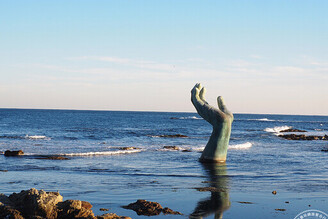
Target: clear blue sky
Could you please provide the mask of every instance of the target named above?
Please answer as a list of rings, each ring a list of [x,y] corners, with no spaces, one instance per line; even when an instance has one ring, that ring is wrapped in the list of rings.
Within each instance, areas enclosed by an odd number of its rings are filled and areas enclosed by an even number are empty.
[[[164,0],[102,1],[98,0],[32,1],[0,0],[0,108],[44,108],[67,109],[133,110],[168,111],[195,111],[190,101],[190,91],[196,82],[201,82],[207,89],[207,100],[214,105],[218,95],[223,96],[230,110],[237,113],[315,114],[328,115],[328,1],[322,0],[310,1],[306,0],[234,1],[181,0],[177,1]]]

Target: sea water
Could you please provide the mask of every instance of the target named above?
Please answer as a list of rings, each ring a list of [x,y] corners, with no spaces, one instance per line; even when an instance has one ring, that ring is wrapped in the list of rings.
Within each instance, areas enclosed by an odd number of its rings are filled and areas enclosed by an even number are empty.
[[[200,217],[211,218],[223,216],[223,218],[293,218],[302,211],[312,209],[328,212],[328,152],[321,151],[328,148],[328,141],[299,141],[287,140],[279,137],[280,131],[292,128],[306,130],[306,135],[328,135],[328,116],[267,115],[245,114],[235,114],[232,130],[226,165],[211,166],[203,165],[197,161],[212,131],[212,127],[195,113],[147,112],[47,110],[0,109],[0,151],[11,150],[23,150],[26,155],[19,157],[6,157],[0,154],[0,193],[9,194],[32,188],[42,189],[48,191],[58,191],[67,199],[76,199],[88,201],[93,205],[93,210],[97,215],[104,214],[98,209],[105,208],[112,212],[134,218],[149,218],[145,216],[139,216],[133,211],[121,207],[139,199],[159,202],[163,206],[182,212],[182,216],[165,215],[153,216],[157,218],[196,218]],[[70,160],[47,160],[35,159],[40,155],[56,155],[67,156]],[[220,192],[201,192],[196,189],[203,187],[212,187],[219,188]],[[188,136],[182,138],[162,137],[162,135],[175,135],[177,134]],[[177,146],[179,150],[164,149],[164,146]],[[130,150],[122,150],[122,147],[135,147]],[[278,191],[275,196],[271,191]]]

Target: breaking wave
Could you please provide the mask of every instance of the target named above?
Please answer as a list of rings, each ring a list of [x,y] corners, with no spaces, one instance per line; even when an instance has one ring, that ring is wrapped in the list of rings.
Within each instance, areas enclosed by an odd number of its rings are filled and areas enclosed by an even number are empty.
[[[289,126],[277,126],[273,128],[265,128],[264,131],[272,133],[278,133],[282,131],[287,130],[293,127]]]
[[[270,121],[268,122],[273,121],[277,121],[275,120],[274,120],[266,118],[262,118],[260,119],[254,119],[252,120],[259,121]]]
[[[188,120],[186,119],[195,120],[201,120],[202,118],[194,116],[189,116],[187,117],[171,117],[171,119]]]
[[[123,154],[138,153],[142,151],[140,150],[129,150],[125,151],[119,150],[121,151],[109,151],[95,152],[91,152],[75,153],[60,154],[58,155],[65,156],[99,156],[104,155],[102,156],[109,155],[118,155]]]
[[[245,142],[247,143],[233,145],[229,145],[228,149],[235,149],[239,150],[248,149],[252,147],[252,143],[249,142]]]
[[[49,140],[52,138],[46,137],[48,136],[38,135],[31,135],[33,136],[26,135],[25,138],[28,139],[38,140],[39,139],[45,139]]]

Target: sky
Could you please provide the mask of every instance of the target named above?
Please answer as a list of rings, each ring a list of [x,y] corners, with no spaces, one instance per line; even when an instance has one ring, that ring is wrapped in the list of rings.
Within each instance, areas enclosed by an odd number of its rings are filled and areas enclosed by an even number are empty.
[[[109,0],[78,0],[34,1],[0,0],[0,108],[73,109],[105,110],[154,111],[196,112],[190,100],[190,91],[197,82],[201,83],[207,90],[206,98],[209,103],[216,106],[216,96],[223,96],[230,111],[238,113],[328,115],[328,1],[322,0],[311,1],[305,0],[238,0],[221,1],[195,0],[128,0],[113,1]]]

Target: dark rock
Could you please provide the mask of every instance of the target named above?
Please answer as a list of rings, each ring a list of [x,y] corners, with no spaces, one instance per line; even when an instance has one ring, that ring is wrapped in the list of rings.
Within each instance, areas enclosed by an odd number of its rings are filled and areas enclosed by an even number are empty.
[[[24,155],[24,152],[22,150],[14,151],[6,150],[4,154],[4,156],[17,156]]]
[[[282,209],[277,208],[277,209],[274,210],[278,211],[286,211],[286,209]]]
[[[278,135],[279,137],[284,138],[288,140],[328,140],[328,136],[327,135],[323,136],[312,136],[300,135],[292,134],[289,134],[285,135]]]
[[[92,219],[95,217],[94,214],[91,209],[92,205],[90,203],[78,200],[66,200],[66,201],[58,203],[58,218],[62,219],[69,218],[79,218]]]
[[[115,214],[106,214],[101,216],[95,217],[91,209],[92,205],[88,202],[77,200],[67,200],[63,202],[63,197],[57,192],[46,192],[42,190],[39,191],[33,188],[32,189],[19,192],[21,193],[14,193],[8,197],[4,194],[0,194],[0,218],[17,219],[22,219],[26,218],[31,219],[60,219],[75,218],[94,219],[98,218],[103,219],[130,219],[132,218],[118,216]]]
[[[289,201],[285,201],[286,205],[287,204],[291,203]]]
[[[33,188],[29,190],[23,191],[19,193],[14,193],[8,197],[12,201],[16,207],[16,209],[20,211],[25,217],[39,216],[47,218],[57,218],[57,210],[56,212],[57,203],[61,202],[64,198],[57,192],[46,192],[42,190],[39,191]]]
[[[245,204],[255,204],[252,202],[250,202],[238,201],[238,203]]]
[[[185,149],[183,150],[181,151],[183,152],[192,152],[192,150]]]
[[[176,117],[172,117],[169,119],[176,119],[174,120],[180,119]]]
[[[151,216],[158,215],[163,212],[165,214],[181,214],[180,212],[176,212],[168,208],[166,208],[164,209],[160,204],[156,202],[152,202],[144,200],[137,200],[137,202],[129,204],[130,205],[124,206],[122,207],[124,208],[134,210],[138,215],[142,215]]]
[[[277,193],[277,191],[272,191],[272,194],[276,195]]]
[[[101,211],[109,211],[109,209],[103,208],[98,209]]]
[[[21,213],[17,210],[9,206],[1,205],[0,203],[0,218],[17,219],[24,219],[24,218]]]
[[[174,134],[176,135],[159,135],[158,137],[175,138],[185,138],[189,136],[178,134]]]
[[[291,129],[288,129],[280,131],[281,132],[308,132],[304,130],[295,129],[289,128]]]
[[[173,211],[172,209],[165,207],[162,211],[162,213],[166,215],[167,214],[177,215],[181,215],[183,214],[177,211]]]
[[[198,188],[193,188],[196,189],[197,191],[204,192],[208,192],[206,191],[215,192],[225,192],[227,191],[221,188],[211,187],[200,187]]]
[[[129,217],[123,216],[119,216],[114,213],[107,213],[100,216],[95,217],[98,219],[132,219]]]
[[[320,151],[324,152],[328,152],[328,149],[323,149]]]
[[[173,150],[179,150],[179,147],[175,146],[165,146],[162,148],[166,149]]]
[[[0,172],[8,172],[8,170],[0,170]]]
[[[63,156],[51,155],[44,155],[34,158],[36,159],[51,160],[69,160],[69,158]]]
[[[134,150],[139,149],[141,148],[133,147],[120,147],[117,149],[122,150]]]

